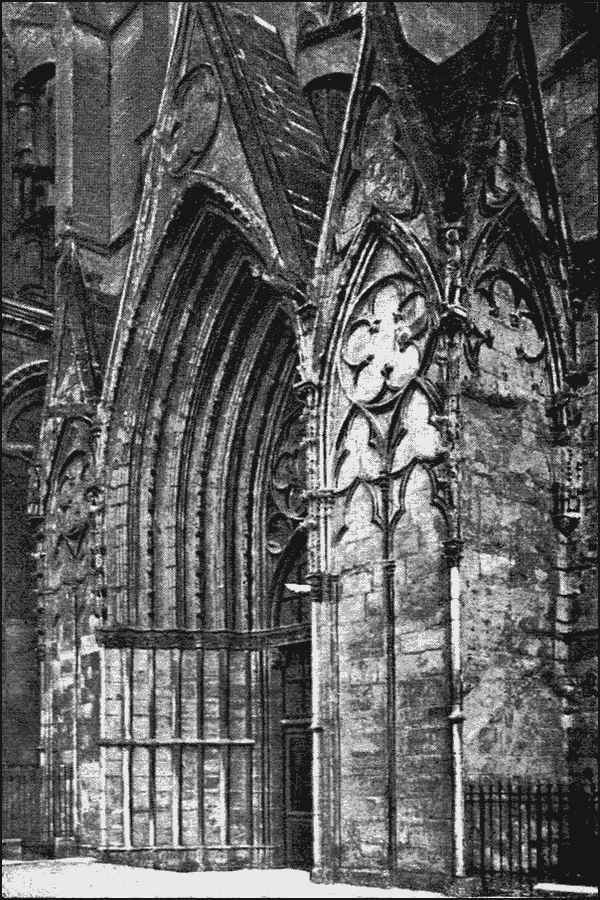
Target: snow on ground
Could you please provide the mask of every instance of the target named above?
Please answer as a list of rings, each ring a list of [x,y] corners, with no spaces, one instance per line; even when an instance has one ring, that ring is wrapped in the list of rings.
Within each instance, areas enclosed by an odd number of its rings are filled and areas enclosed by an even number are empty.
[[[184,873],[99,863],[92,859],[70,859],[34,861],[3,861],[2,882],[2,898],[36,898],[41,897],[68,898],[169,898],[391,898],[437,898],[445,896],[438,893],[397,889],[380,889],[339,884],[321,885],[310,882],[308,872],[290,869],[268,870],[242,870],[227,872],[200,872]]]

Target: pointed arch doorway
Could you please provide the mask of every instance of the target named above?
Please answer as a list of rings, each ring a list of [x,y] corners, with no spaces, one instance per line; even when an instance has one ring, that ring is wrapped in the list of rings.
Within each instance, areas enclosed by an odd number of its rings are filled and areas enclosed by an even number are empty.
[[[304,869],[312,868],[313,824],[311,702],[312,683],[311,674],[310,588],[307,584],[306,532],[303,519],[306,512],[301,490],[305,485],[305,475],[302,455],[303,437],[298,407],[294,407],[291,419],[284,417],[279,440],[274,450],[272,461],[273,486],[282,488],[286,482],[283,472],[288,472],[287,498],[297,497],[287,508],[277,503],[278,512],[267,518],[267,553],[277,561],[273,572],[269,603],[269,623],[272,630],[271,705],[271,750],[273,762],[272,780],[274,807],[273,822],[279,834],[279,862],[286,867]],[[285,510],[292,532],[281,542],[279,514]],[[296,416],[296,424],[290,429],[289,424]],[[280,540],[273,539],[276,531]]]
[[[272,725],[274,758],[278,764],[274,779],[281,824],[281,861],[287,868],[311,869],[312,863],[313,824],[312,769],[311,698],[312,683],[311,672],[310,609],[306,594],[293,592],[304,585],[303,581],[286,583],[277,612],[284,621],[280,626],[281,634],[275,637],[274,656]],[[303,566],[298,566],[299,574],[303,574]],[[289,625],[294,631],[286,634]]]
[[[298,361],[296,337],[288,311],[275,290],[261,277],[256,255],[227,213],[193,193],[171,232],[172,254],[162,254],[142,297],[137,328],[124,357],[115,390],[106,453],[112,463],[106,501],[106,577],[111,586],[107,619],[101,635],[107,657],[103,698],[115,697],[121,714],[111,717],[103,710],[106,771],[104,799],[107,822],[116,796],[123,814],[110,819],[109,853],[137,855],[159,850],[165,862],[207,869],[310,865],[310,746],[307,717],[311,692],[309,603],[306,596],[292,598],[285,583],[305,583],[305,522],[302,406],[293,393]]]

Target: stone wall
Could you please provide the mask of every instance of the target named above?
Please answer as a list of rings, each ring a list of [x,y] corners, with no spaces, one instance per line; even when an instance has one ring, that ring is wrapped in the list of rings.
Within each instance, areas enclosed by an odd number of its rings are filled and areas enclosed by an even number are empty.
[[[307,529],[319,675],[313,724],[320,757],[313,783],[321,832],[316,877],[445,884],[452,873],[451,681],[447,542],[452,527],[444,430],[448,401],[440,326],[450,262],[441,236],[451,219],[476,265],[510,273],[482,285],[465,264],[464,300],[472,329],[462,370],[460,470],[466,775],[560,779],[594,770],[596,721],[596,511],[597,393],[595,68],[588,4],[528,3],[533,51],[518,119],[499,118],[494,134],[489,111],[517,101],[493,82],[516,72],[495,56],[510,30],[492,3],[367,4],[377,53],[363,60],[346,129],[341,127],[359,50],[361,4],[254,3],[189,17],[166,82],[172,94],[190,60],[209,62],[215,132],[199,154],[185,122],[153,136],[174,25],[174,4],[9,4],[5,30],[11,47],[2,111],[11,110],[18,79],[42,65],[55,65],[56,157],[54,199],[34,292],[17,206],[3,220],[3,242],[12,254],[3,284],[4,374],[47,355],[53,309],[67,309],[64,281],[53,298],[53,228],[71,233],[81,270],[83,328],[56,324],[40,459],[45,506],[40,621],[36,621],[33,574],[18,562],[29,550],[24,466],[7,465],[7,619],[12,755],[20,741],[32,760],[37,732],[35,630],[40,626],[45,658],[41,698],[42,740],[54,760],[75,764],[78,839],[113,858],[192,869],[286,863],[285,720],[309,717],[307,656],[286,674],[280,643],[308,640],[307,607],[283,598],[287,579],[305,584]],[[301,192],[300,150],[319,156],[322,141],[302,90],[322,120],[336,119],[328,139],[338,164],[316,272],[291,265],[299,213],[310,238],[298,258],[314,253],[330,175],[324,152],[306,198]],[[312,490],[305,499],[304,439],[291,389],[296,367],[314,394]],[[583,485],[564,523],[557,500],[567,469],[581,448]],[[92,426],[99,396],[84,397],[83,372],[105,383],[99,458]],[[515,227],[509,250],[482,232],[484,214]],[[533,222],[525,238],[503,205],[514,189]],[[520,142],[520,170],[495,156],[500,138]],[[129,281],[126,273],[141,196],[146,200]],[[11,187],[16,143],[3,156],[3,185]],[[554,164],[560,203],[536,187],[540,171],[550,188]],[[559,268],[561,206],[571,259]],[[547,136],[534,116],[537,65]],[[186,175],[164,173],[168,155],[184,160]],[[565,403],[568,435],[554,433]],[[34,713],[22,721],[13,710],[27,701]],[[271,84],[286,84],[285,110]],[[571,297],[560,293],[570,264]],[[106,488],[105,521],[95,503]],[[240,55],[230,60],[227,28]],[[560,309],[575,310],[567,330]],[[37,424],[25,442],[37,449]],[[125,284],[124,321],[116,319]],[[526,243],[536,260],[523,266]],[[153,167],[144,181],[152,141]]]

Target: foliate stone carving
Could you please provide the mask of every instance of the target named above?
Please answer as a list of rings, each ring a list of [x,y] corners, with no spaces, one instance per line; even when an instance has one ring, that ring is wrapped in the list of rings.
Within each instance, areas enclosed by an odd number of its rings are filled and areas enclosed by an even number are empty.
[[[400,219],[411,219],[419,212],[420,193],[414,169],[403,152],[393,111],[388,100],[381,95],[373,101],[365,122],[358,149],[353,153],[352,164],[354,172],[351,177],[337,238],[338,251],[346,246],[356,230],[373,206],[392,213]]]
[[[195,67],[182,78],[175,89],[172,101],[172,109],[166,120],[162,136],[162,152],[167,171],[174,176],[184,175],[204,156],[216,132],[221,110],[221,88],[216,74],[211,64],[203,64]]]
[[[504,317],[506,323],[520,339],[514,350],[517,357],[531,363],[540,361],[544,355],[546,348],[542,327],[534,315],[530,291],[525,283],[515,274],[503,268],[493,268],[483,272],[475,286],[475,292],[487,303],[490,315],[497,319]]]
[[[295,529],[303,522],[307,515],[306,488],[306,466],[305,425],[302,406],[293,399],[289,405],[273,452],[269,492],[267,531],[267,548],[272,555],[278,555],[283,551]]]
[[[291,519],[301,521],[306,514],[305,487],[305,471],[302,423],[294,417],[286,423],[275,460],[272,483],[273,495],[275,503],[282,513]]]
[[[343,335],[338,365],[340,380],[345,393],[352,402],[364,404],[369,407],[382,405],[397,394],[420,369],[429,322],[425,294],[419,283],[407,273],[387,280],[374,286],[359,298]]]
[[[65,463],[59,475],[57,482],[56,509],[57,551],[64,543],[72,556],[77,558],[81,555],[83,541],[90,527],[90,493],[94,484],[89,457],[80,452],[76,452]]]
[[[576,445],[563,445],[555,448],[555,479],[553,487],[554,497],[553,517],[555,525],[561,533],[567,536],[573,532],[580,522],[581,516],[581,503],[583,484],[583,462],[580,448]]]
[[[489,148],[488,167],[481,194],[481,207],[484,214],[493,215],[513,200],[517,191],[521,185],[523,162],[526,152],[526,138],[519,96],[522,88],[519,78],[513,78],[506,86],[503,97],[499,99],[495,111],[492,138]]]
[[[402,513],[404,491],[414,463],[436,466],[443,452],[441,436],[433,421],[432,398],[436,391],[425,377],[435,343],[434,304],[418,270],[410,260],[387,247],[374,257],[370,272],[355,293],[355,299],[346,318],[338,347],[336,370],[339,389],[338,420],[333,451],[333,484],[335,493],[346,493],[344,518],[348,517],[350,504],[371,507],[371,520],[381,527],[391,526]],[[345,518],[338,536],[346,532]],[[378,279],[377,272],[387,272]]]
[[[298,11],[297,16],[299,41],[301,43],[311,35],[315,30],[334,25],[344,19],[360,13],[363,8],[363,2],[314,2],[314,0],[306,0],[297,4]]]

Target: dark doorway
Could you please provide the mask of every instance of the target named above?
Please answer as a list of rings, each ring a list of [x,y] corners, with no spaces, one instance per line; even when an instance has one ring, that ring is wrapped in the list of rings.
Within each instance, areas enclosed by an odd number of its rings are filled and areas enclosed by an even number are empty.
[[[285,866],[310,869],[312,864],[312,736],[310,730],[310,706],[311,684],[310,661],[310,642],[289,645],[282,650],[283,664],[283,716],[281,721],[282,753],[284,784],[283,798],[284,852]]]
[[[311,777],[312,757],[311,734],[307,727],[301,728],[286,725],[283,730],[284,746],[285,788],[285,808],[284,812],[285,830],[285,855],[286,865],[295,868],[310,868],[312,864],[312,796]]]

